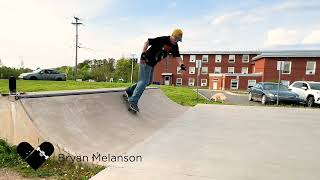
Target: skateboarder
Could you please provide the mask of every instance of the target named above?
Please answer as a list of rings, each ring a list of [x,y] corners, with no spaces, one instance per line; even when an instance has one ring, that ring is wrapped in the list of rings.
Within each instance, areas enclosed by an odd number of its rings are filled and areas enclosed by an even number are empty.
[[[149,38],[144,44],[140,60],[139,71],[139,79],[137,83],[126,89],[126,94],[128,98],[130,109],[135,111],[139,111],[138,102],[144,91],[146,87],[152,83],[153,79],[154,66],[160,61],[168,56],[170,53],[176,61],[177,60],[182,70],[186,71],[186,67],[183,63],[183,61],[180,56],[178,44],[178,41],[182,42],[182,37],[183,33],[181,29],[175,29],[171,36],[164,36],[153,38]]]

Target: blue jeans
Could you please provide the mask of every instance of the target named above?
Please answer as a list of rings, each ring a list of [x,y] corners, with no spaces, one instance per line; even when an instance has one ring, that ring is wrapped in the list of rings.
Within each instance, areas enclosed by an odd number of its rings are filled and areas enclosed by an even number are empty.
[[[127,92],[133,95],[128,99],[130,103],[136,104],[137,105],[139,100],[143,93],[146,87],[152,83],[153,79],[154,68],[150,66],[145,63],[139,65],[139,78],[138,82],[127,89]]]

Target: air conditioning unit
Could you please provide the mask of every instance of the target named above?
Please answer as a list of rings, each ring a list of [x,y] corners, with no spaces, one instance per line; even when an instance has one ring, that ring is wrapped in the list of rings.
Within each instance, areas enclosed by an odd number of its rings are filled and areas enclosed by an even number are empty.
[[[201,83],[201,86],[207,86],[207,83]]]
[[[312,70],[308,70],[307,73],[308,74],[314,74]]]

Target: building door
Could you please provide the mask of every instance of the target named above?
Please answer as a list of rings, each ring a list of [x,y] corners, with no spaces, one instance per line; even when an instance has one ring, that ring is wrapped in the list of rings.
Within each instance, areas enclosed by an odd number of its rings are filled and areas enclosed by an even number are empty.
[[[170,85],[170,76],[165,76],[164,86],[165,85]]]
[[[213,90],[217,90],[218,88],[218,80],[213,80]]]

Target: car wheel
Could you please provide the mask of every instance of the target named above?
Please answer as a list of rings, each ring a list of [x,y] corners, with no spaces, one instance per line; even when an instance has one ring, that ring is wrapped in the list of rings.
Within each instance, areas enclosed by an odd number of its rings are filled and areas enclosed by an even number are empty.
[[[36,80],[38,79],[34,76],[30,77],[30,80]]]
[[[315,97],[311,96],[307,98],[307,106],[309,107],[313,107],[314,105],[314,98]]]
[[[262,95],[261,101],[262,105],[266,105],[267,103],[267,99],[266,95]]]
[[[249,101],[253,101],[252,97],[252,93],[250,91],[249,95],[248,99],[249,97]]]

